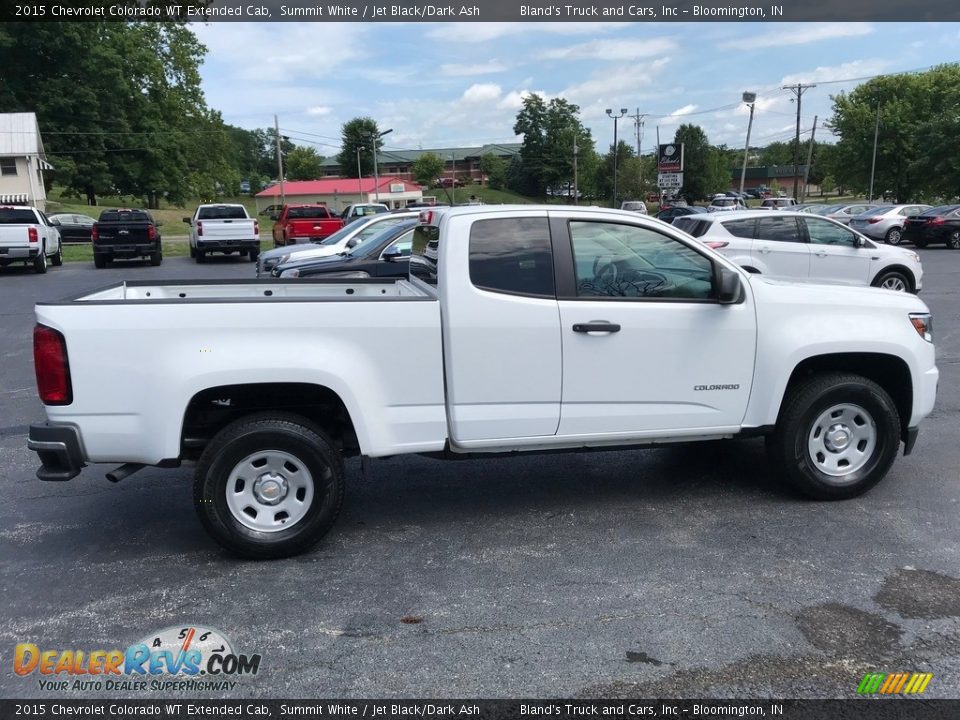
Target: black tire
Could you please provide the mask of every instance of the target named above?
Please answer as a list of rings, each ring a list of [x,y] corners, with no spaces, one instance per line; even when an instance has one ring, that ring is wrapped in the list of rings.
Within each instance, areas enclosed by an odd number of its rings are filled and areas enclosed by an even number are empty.
[[[201,264],[206,262],[206,253],[198,249],[195,253],[195,257],[197,264]]]
[[[899,413],[888,393],[876,383],[864,377],[847,373],[831,372],[816,375],[789,389],[780,413],[775,434],[768,439],[768,449],[776,465],[784,472],[789,483],[802,494],[817,500],[838,500],[856,497],[866,492],[879,482],[889,470],[899,449],[900,427]],[[810,446],[819,443],[826,447],[829,443],[829,433],[824,431],[818,436],[816,431],[834,418],[823,419],[832,410],[841,406],[856,408],[851,414],[858,431],[869,430],[873,422],[874,442],[872,449],[867,441],[860,439],[857,444],[864,443],[864,457],[849,464],[854,467],[850,473],[838,475],[842,468],[834,468],[834,473],[824,471],[835,458],[843,457],[843,453],[831,451],[813,453]],[[845,420],[832,427],[847,428]],[[846,438],[849,444],[852,433],[848,431]],[[841,442],[844,438],[842,434],[837,436]]]
[[[948,237],[946,243],[947,247],[955,250],[960,249],[960,230],[954,230]]]
[[[891,227],[887,232],[884,239],[885,243],[896,246],[900,245],[903,241],[902,234],[902,229],[898,227]]]
[[[189,247],[189,255],[191,259],[195,259],[196,257],[196,251],[195,247],[191,244]]]
[[[255,262],[259,259],[260,250],[258,249],[250,249],[248,257],[251,262]]]
[[[45,247],[41,247],[39,254],[34,258],[33,267],[36,274],[45,274],[47,271],[47,261]]]
[[[150,266],[157,266],[161,265],[163,257],[162,250],[158,250],[150,254]]]
[[[107,265],[107,261],[105,257],[101,254],[94,253],[94,256],[93,256],[95,268],[100,269],[104,269]]]
[[[914,246],[918,248],[926,248],[928,245],[928,241],[924,239],[917,239],[913,241]]]
[[[63,265],[63,260],[62,243],[58,248],[57,253],[53,256],[52,261],[53,266],[59,267]]]
[[[268,559],[292,556],[310,549],[331,529],[341,509],[345,488],[343,464],[340,454],[323,431],[301,416],[284,413],[258,413],[239,419],[219,432],[207,446],[197,465],[194,484],[194,503],[201,522],[206,530],[220,545],[238,555],[253,559]],[[277,523],[277,515],[270,519],[269,504],[259,503],[252,494],[255,485],[251,485],[250,493],[249,506],[243,511],[248,519],[240,521],[228,502],[227,495],[231,475],[245,465],[249,470],[257,460],[247,463],[248,458],[255,458],[260,453],[282,453],[292,457],[309,475],[312,497],[292,526],[277,530],[260,531],[243,523]],[[254,483],[253,479],[236,478],[234,488],[246,489],[246,482]],[[266,513],[261,521],[260,512]]]
[[[910,278],[904,272],[892,270],[879,274],[873,281],[872,286],[877,287],[885,287],[890,290],[901,292],[913,292],[913,284]]]

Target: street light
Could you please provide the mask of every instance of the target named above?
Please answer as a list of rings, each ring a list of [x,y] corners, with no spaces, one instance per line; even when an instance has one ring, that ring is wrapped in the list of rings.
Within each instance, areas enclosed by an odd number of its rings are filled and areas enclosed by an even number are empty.
[[[749,145],[755,106],[756,94],[749,92],[742,93],[742,101],[749,106],[750,111],[744,156],[740,181],[739,191],[742,197],[744,191],[745,175],[749,150]]]
[[[358,202],[361,203],[363,202],[362,193],[362,177],[360,155],[361,151],[366,150],[365,146],[358,146],[356,153],[357,155],[358,183]]]
[[[375,186],[375,202],[379,202],[379,186],[378,167],[377,144],[380,139],[394,130],[392,129],[388,129],[378,133],[376,135],[372,134],[369,136],[372,145],[374,164]]]
[[[620,108],[620,115],[614,115],[612,109],[607,108],[605,112],[608,116],[612,118],[614,122],[613,162],[613,198],[612,207],[616,208],[617,188],[617,162],[618,150],[617,127],[618,120],[626,115],[628,111],[626,108]]]

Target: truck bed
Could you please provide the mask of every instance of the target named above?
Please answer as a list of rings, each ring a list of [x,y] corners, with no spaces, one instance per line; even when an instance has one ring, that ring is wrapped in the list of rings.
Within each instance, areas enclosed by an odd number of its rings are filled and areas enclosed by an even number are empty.
[[[431,299],[430,295],[403,279],[389,280],[369,279],[274,280],[178,281],[167,284],[159,284],[148,281],[120,282],[88,294],[70,298],[57,304],[78,302],[87,303],[142,303],[146,304],[167,303],[188,304],[192,302],[240,302],[325,301]]]

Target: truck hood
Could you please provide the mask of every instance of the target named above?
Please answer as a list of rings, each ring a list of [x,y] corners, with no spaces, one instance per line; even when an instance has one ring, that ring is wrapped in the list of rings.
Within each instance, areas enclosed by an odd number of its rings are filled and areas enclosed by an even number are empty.
[[[926,304],[915,295],[866,286],[855,286],[847,284],[833,284],[817,281],[788,280],[755,274],[750,274],[748,280],[758,295],[774,296],[800,304],[846,306],[878,306],[904,310],[908,312],[930,312]]]

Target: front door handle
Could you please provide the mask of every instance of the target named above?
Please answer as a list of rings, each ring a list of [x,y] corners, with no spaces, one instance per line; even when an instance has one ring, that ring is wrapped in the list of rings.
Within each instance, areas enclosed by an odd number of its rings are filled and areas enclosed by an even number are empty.
[[[771,251],[769,247],[767,246],[762,246],[759,251],[763,254],[769,254]]]
[[[580,323],[574,324],[572,328],[574,332],[583,333],[590,333],[597,332],[610,333],[619,332],[621,328],[620,324],[611,323],[604,321],[595,321],[587,323]]]
[[[827,255],[828,254],[824,251],[820,250],[815,253],[818,257],[826,257]]]

